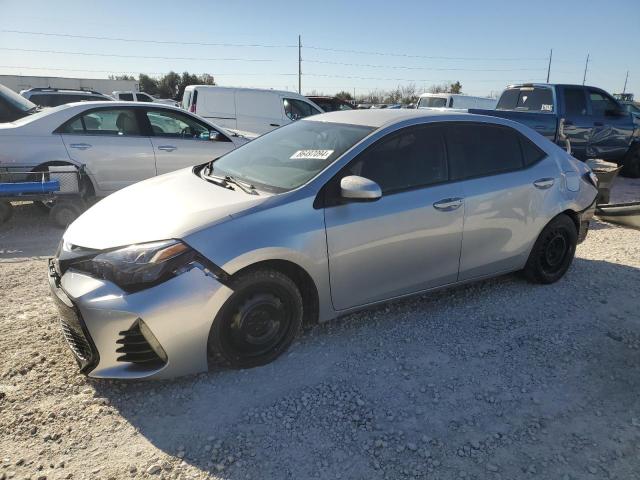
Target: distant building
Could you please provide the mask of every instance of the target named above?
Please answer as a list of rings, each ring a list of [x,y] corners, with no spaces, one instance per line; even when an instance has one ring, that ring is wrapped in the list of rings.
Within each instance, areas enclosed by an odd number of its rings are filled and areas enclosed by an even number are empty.
[[[139,91],[139,85],[137,80],[88,79],[77,78],[57,77],[23,76],[19,75],[0,75],[0,83],[17,92],[31,88],[38,87],[49,87],[63,89],[79,89],[92,90],[109,95],[114,91]]]

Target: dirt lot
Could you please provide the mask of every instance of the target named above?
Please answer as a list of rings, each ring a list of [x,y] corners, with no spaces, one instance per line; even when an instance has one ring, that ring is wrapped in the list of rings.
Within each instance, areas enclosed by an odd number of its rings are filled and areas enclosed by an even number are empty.
[[[126,383],[90,380],[79,374],[60,332],[48,290],[43,256],[52,254],[60,235],[33,206],[23,205],[13,221],[0,229],[0,480],[8,478],[193,478],[254,479],[310,478],[565,479],[640,479],[640,232],[596,222],[567,276],[553,286],[532,286],[515,275],[395,303],[307,330],[284,357],[269,366],[246,371],[218,371],[168,382]],[[639,197],[640,184],[621,182],[613,195]]]

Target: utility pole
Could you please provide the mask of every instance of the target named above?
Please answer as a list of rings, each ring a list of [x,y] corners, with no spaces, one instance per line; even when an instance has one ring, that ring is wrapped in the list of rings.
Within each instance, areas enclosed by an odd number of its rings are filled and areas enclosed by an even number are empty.
[[[628,77],[629,76],[629,72],[627,69],[624,85],[623,90],[623,94],[626,93],[626,89]]]
[[[301,77],[302,73],[301,64],[302,60],[301,55],[301,50],[302,46],[301,41],[301,35],[299,35],[298,38],[298,89],[298,93],[302,95],[301,88]]]
[[[589,60],[589,54],[588,54],[586,59],[585,68],[584,72],[582,85],[584,85],[586,80],[586,76]]]
[[[550,76],[550,72],[552,59],[553,49],[551,49],[550,52],[548,67],[547,77],[546,82],[549,83]]]

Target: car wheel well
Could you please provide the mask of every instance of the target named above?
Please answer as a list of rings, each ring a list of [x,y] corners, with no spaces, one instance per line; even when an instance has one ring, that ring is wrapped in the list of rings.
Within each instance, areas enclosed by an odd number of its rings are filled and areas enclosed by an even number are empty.
[[[304,316],[303,321],[305,325],[312,325],[318,323],[319,309],[319,300],[317,288],[313,280],[306,270],[295,263],[287,260],[279,260],[275,259],[262,261],[248,266],[233,274],[234,277],[240,274],[251,270],[268,269],[276,270],[290,278],[296,285],[299,288],[303,301]]]
[[[88,175],[82,175],[82,185],[81,190],[83,198],[91,197],[95,196],[95,189],[93,184],[91,180]],[[66,161],[59,161],[51,161],[45,162],[31,169],[32,172],[40,172],[46,170],[50,166],[62,166],[77,167],[77,165]]]
[[[576,228],[576,232],[580,232],[580,221],[578,213],[574,211],[569,209],[570,210],[566,210],[561,213],[567,215],[573,222]]]

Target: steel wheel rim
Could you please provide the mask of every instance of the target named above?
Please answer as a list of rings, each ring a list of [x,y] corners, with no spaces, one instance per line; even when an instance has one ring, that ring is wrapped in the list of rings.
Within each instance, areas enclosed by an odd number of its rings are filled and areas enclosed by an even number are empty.
[[[543,254],[542,262],[544,270],[549,273],[555,273],[561,269],[565,262],[567,256],[570,250],[569,244],[570,244],[565,232],[559,230],[554,232],[553,232],[546,244]]]

